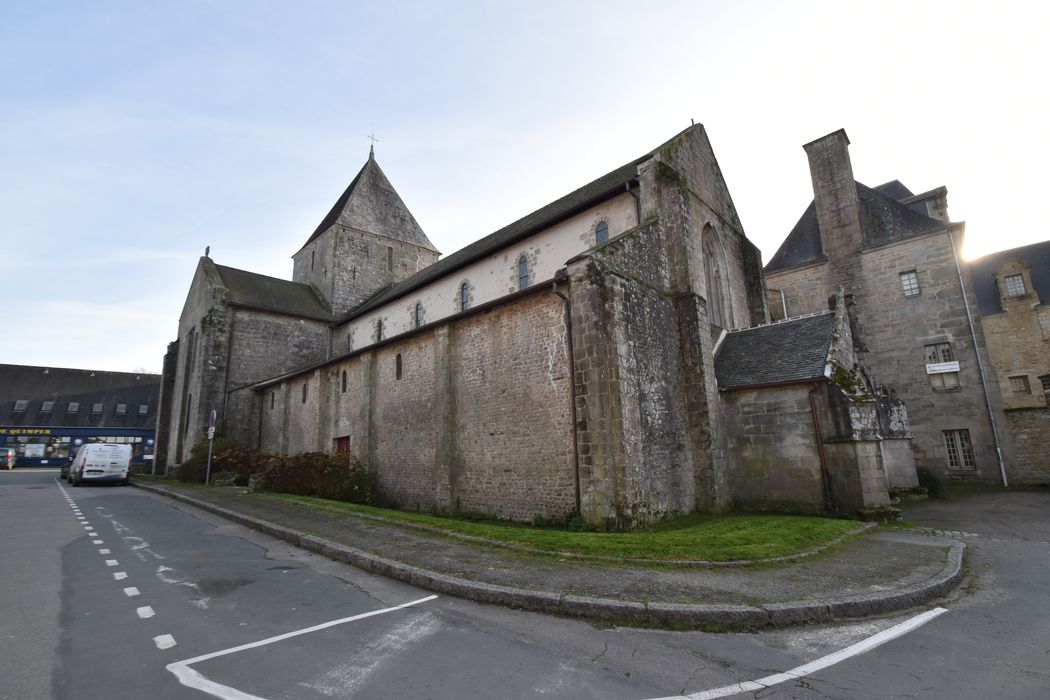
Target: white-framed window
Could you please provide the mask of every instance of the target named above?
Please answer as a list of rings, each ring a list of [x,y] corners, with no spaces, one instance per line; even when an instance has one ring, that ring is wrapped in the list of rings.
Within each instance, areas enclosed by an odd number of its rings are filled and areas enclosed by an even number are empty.
[[[80,405],[79,402],[69,402],[67,405],[67,413],[78,413]]]
[[[91,414],[96,415],[103,413],[103,403],[93,403],[92,405]]]
[[[127,403],[117,403],[115,411],[116,415],[125,415],[127,412]]]
[[[1013,376],[1009,377],[1012,393],[1017,394],[1031,394],[1031,389],[1029,379],[1026,375],[1021,375],[1019,376]]]
[[[14,405],[13,412],[23,412],[27,409],[29,401],[27,400],[15,400]]]
[[[968,429],[942,430],[947,453],[949,470],[975,470],[975,459]]]
[[[951,344],[946,342],[925,345],[926,367],[931,387],[936,390],[954,389],[959,386],[959,379],[958,364],[955,360]],[[955,370],[945,367],[946,365],[950,367],[954,362]]]
[[[1017,297],[1024,296],[1026,292],[1023,274],[1006,275],[1005,280],[1007,295],[1009,297]]]
[[[148,415],[149,411],[149,404],[140,404],[138,408],[138,415]]]
[[[919,281],[916,269],[899,273],[900,283],[904,297],[912,297],[920,294],[920,290]]]
[[[41,407],[41,412],[48,413],[52,412],[54,407],[55,401],[43,401]]]

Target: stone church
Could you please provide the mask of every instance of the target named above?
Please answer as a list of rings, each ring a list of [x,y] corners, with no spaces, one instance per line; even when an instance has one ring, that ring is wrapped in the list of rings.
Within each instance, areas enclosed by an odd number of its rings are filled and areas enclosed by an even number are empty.
[[[178,465],[204,436],[209,410],[216,410],[220,433],[281,454],[345,449],[360,457],[377,478],[384,499],[401,507],[439,512],[476,512],[519,521],[566,519],[574,514],[599,527],[627,528],[679,513],[743,507],[852,512],[888,506],[890,490],[916,485],[908,411],[901,399],[873,381],[861,360],[854,301],[832,285],[808,297],[804,316],[770,322],[760,251],[747,239],[703,126],[696,124],[651,151],[450,255],[441,257],[370,153],[365,165],[293,256],[292,282],[200,260],[164,367],[157,459],[167,469]]]

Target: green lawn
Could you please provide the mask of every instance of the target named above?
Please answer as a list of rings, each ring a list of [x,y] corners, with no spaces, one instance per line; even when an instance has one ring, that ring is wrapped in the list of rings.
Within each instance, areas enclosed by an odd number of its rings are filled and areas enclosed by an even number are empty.
[[[628,533],[575,532],[516,524],[413,513],[284,494],[265,494],[258,497],[293,501],[312,508],[378,517],[404,525],[421,525],[454,533],[474,536],[552,553],[570,553],[607,557],[658,560],[700,560],[715,561],[752,560],[789,555],[827,543],[859,527],[858,521],[817,517],[772,515],[686,516],[661,522],[644,531]]]

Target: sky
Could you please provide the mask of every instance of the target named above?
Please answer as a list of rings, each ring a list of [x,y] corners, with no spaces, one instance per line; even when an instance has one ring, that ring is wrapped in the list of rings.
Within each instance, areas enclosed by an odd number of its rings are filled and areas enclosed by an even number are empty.
[[[856,180],[872,186],[898,178],[915,193],[946,185],[951,220],[966,222],[966,257],[1047,240],[1050,234],[1038,224],[1050,152],[1047,128],[1050,2],[832,2],[549,0],[466,2],[181,1],[172,3],[9,1],[0,2],[0,253],[5,298],[0,363],[159,373],[199,258],[208,246],[216,263],[290,279],[291,259],[364,163],[374,134],[376,159],[433,243],[446,255],[660,145],[695,120],[706,128],[746,233],[768,261],[813,196],[803,144],[845,127]]]

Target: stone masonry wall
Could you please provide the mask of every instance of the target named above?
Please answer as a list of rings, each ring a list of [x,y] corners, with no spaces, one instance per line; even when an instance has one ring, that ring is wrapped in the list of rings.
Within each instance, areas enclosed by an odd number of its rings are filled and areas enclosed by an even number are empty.
[[[818,511],[825,507],[817,437],[813,425],[809,394],[814,385],[802,384],[790,386],[733,391],[723,394],[725,417],[729,430],[728,449],[730,470],[729,480],[733,503],[738,506],[757,507],[787,507]]]
[[[383,497],[403,507],[442,512],[461,510],[521,521],[565,518],[575,511],[567,337],[562,300],[545,290],[478,313],[457,318],[336,361],[304,377],[297,377],[257,392],[262,406],[262,447],[287,453],[334,449],[339,438],[348,438],[351,451],[362,458],[376,475]],[[301,394],[304,383],[308,388],[305,404]],[[397,373],[398,355],[401,359],[401,377]]]

